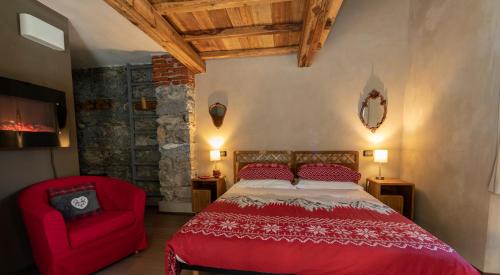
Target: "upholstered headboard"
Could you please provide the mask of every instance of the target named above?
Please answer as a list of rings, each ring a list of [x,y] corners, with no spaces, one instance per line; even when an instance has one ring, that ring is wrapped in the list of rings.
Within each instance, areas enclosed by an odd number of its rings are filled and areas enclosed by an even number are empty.
[[[239,170],[244,166],[251,163],[283,163],[288,165],[293,170],[293,153],[290,151],[234,151],[234,181],[236,182],[239,180],[238,175]]]
[[[355,151],[280,151],[234,151],[234,179],[236,183],[239,180],[238,173],[241,168],[247,164],[254,163],[283,163],[288,165],[294,173],[296,175],[301,165],[308,163],[332,163],[342,165],[352,169],[358,172],[359,166],[359,153]]]

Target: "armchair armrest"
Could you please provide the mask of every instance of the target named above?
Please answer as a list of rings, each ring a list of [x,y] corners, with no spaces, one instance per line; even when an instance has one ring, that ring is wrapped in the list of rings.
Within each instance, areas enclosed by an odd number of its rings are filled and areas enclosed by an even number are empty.
[[[122,180],[111,178],[107,178],[97,186],[98,197],[102,207],[107,210],[131,210],[143,217],[146,197],[144,190]]]
[[[46,263],[59,255],[67,254],[70,249],[65,222],[62,214],[47,204],[43,199],[44,197],[40,194],[26,189],[20,196],[18,201],[26,228],[29,235],[33,251],[33,255],[38,263]]]

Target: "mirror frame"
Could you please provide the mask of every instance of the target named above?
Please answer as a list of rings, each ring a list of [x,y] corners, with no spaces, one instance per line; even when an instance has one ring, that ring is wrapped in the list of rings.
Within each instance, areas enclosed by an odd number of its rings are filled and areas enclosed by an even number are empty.
[[[374,133],[383,123],[385,121],[387,114],[387,101],[383,96],[381,93],[376,90],[372,90],[364,100],[360,109],[359,115],[360,119],[364,126]],[[371,127],[369,126],[367,121],[365,121],[363,117],[363,113],[366,108],[368,108],[368,100],[373,99],[377,99],[375,98],[380,98],[380,105],[383,106],[384,110],[383,116],[376,126]]]
[[[227,112],[227,107],[224,105],[218,102],[215,103],[209,106],[209,115],[211,116],[214,126],[216,126],[216,128],[220,128],[222,126],[224,118]],[[211,110],[216,107],[222,107],[224,110],[224,115],[221,117],[213,116]]]

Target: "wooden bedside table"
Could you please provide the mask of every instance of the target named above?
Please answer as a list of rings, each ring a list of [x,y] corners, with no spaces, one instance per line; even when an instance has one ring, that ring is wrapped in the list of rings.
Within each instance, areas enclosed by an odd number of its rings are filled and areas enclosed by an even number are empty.
[[[379,180],[373,177],[367,179],[367,192],[406,217],[413,220],[414,214],[414,201],[415,189],[414,184],[399,179],[391,178],[387,178],[383,180]]]
[[[206,179],[194,178],[192,180],[192,211],[196,213],[202,210],[219,197],[226,191],[225,177],[223,176],[217,178],[210,178]]]

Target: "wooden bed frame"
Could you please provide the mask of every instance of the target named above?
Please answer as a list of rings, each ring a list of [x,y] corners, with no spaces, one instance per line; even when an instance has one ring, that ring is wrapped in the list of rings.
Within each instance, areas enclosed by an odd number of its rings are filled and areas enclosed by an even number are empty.
[[[359,170],[359,153],[356,151],[235,151],[234,154],[233,164],[234,170],[234,182],[239,181],[238,174],[239,170],[246,165],[252,163],[283,163],[288,165],[296,177],[301,165],[308,163],[332,163],[342,165],[357,171]],[[233,270],[229,270],[199,266],[194,266],[179,262],[181,269],[214,273],[221,274],[254,275],[272,274],[270,273],[262,273],[249,271]]]
[[[345,166],[356,171],[359,171],[359,153],[356,151],[235,151],[233,162],[234,182],[239,181],[238,174],[239,170],[246,165],[252,163],[283,163],[288,165],[296,177],[301,165],[308,163],[332,163]]]

